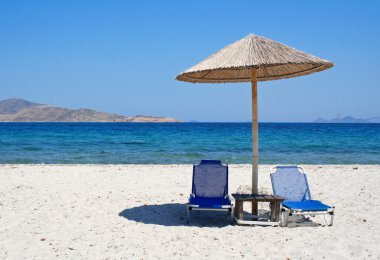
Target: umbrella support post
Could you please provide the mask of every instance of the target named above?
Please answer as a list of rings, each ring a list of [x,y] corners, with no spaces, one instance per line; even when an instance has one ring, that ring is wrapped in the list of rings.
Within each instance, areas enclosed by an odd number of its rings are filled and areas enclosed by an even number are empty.
[[[183,72],[176,77],[177,80],[198,83],[218,83],[247,82],[251,81],[252,87],[252,188],[251,192],[258,194],[258,165],[259,161],[258,140],[258,103],[257,90],[258,72],[260,71],[259,79],[263,81],[268,80],[274,80],[299,76],[306,75],[328,69],[334,66],[332,62],[313,56],[272,40],[257,35],[249,34],[244,38],[229,45],[209,57],[200,63]],[[252,211],[256,216],[257,205],[252,205]]]
[[[252,93],[252,193],[254,194],[258,194],[258,109],[257,86],[257,70],[253,69],[251,73]],[[252,203],[252,214],[257,214],[257,203]]]

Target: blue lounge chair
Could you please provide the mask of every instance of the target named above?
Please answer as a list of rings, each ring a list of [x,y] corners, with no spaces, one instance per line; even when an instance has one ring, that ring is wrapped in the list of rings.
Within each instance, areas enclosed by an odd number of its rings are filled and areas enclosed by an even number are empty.
[[[222,165],[221,161],[211,160],[202,160],[200,164],[193,166],[192,193],[191,192],[187,208],[187,221],[190,222],[190,211],[195,210],[227,211],[232,221],[232,206],[231,201],[228,195],[228,165]]]
[[[301,167],[293,166],[277,166],[275,172],[271,174],[271,178],[273,193],[286,199],[282,204],[282,215],[283,225],[288,226],[289,216],[294,215],[331,215],[330,227],[333,224],[334,208],[325,204],[318,200],[312,200],[310,191],[306,175]],[[298,170],[302,170],[302,173]]]

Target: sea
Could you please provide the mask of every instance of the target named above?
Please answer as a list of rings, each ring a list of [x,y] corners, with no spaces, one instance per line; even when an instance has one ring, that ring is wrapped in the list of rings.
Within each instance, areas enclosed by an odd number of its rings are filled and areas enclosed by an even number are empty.
[[[159,164],[191,164],[196,163],[203,159],[217,159],[230,164],[240,164],[251,163],[252,149],[251,124],[247,123],[0,123],[0,164]],[[291,123],[259,123],[259,164],[380,164],[380,124],[341,124]]]

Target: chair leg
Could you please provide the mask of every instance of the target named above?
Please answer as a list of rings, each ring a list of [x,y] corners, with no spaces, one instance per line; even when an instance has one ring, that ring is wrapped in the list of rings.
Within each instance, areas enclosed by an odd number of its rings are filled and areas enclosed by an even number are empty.
[[[290,210],[285,208],[285,210],[283,207],[282,212],[282,222],[284,226],[288,226],[290,211]]]
[[[332,212],[329,214],[331,214],[330,225],[331,227],[333,224],[334,217],[335,211],[335,207],[334,207]]]
[[[186,221],[188,225],[190,222],[190,210],[191,210],[189,205],[187,205],[187,221]]]

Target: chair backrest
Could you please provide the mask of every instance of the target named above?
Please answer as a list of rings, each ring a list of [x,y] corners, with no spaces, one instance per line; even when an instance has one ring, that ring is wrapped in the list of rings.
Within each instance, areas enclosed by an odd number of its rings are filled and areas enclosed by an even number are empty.
[[[192,193],[197,197],[218,198],[222,198],[228,194],[228,166],[222,165],[221,161],[207,160],[202,160],[200,164],[193,166],[193,174]]]
[[[306,174],[300,172],[299,169],[303,169],[296,166],[277,166],[275,172],[271,174],[271,178],[273,193],[282,197],[290,201],[295,201],[310,200],[311,196],[309,186],[307,180]]]

